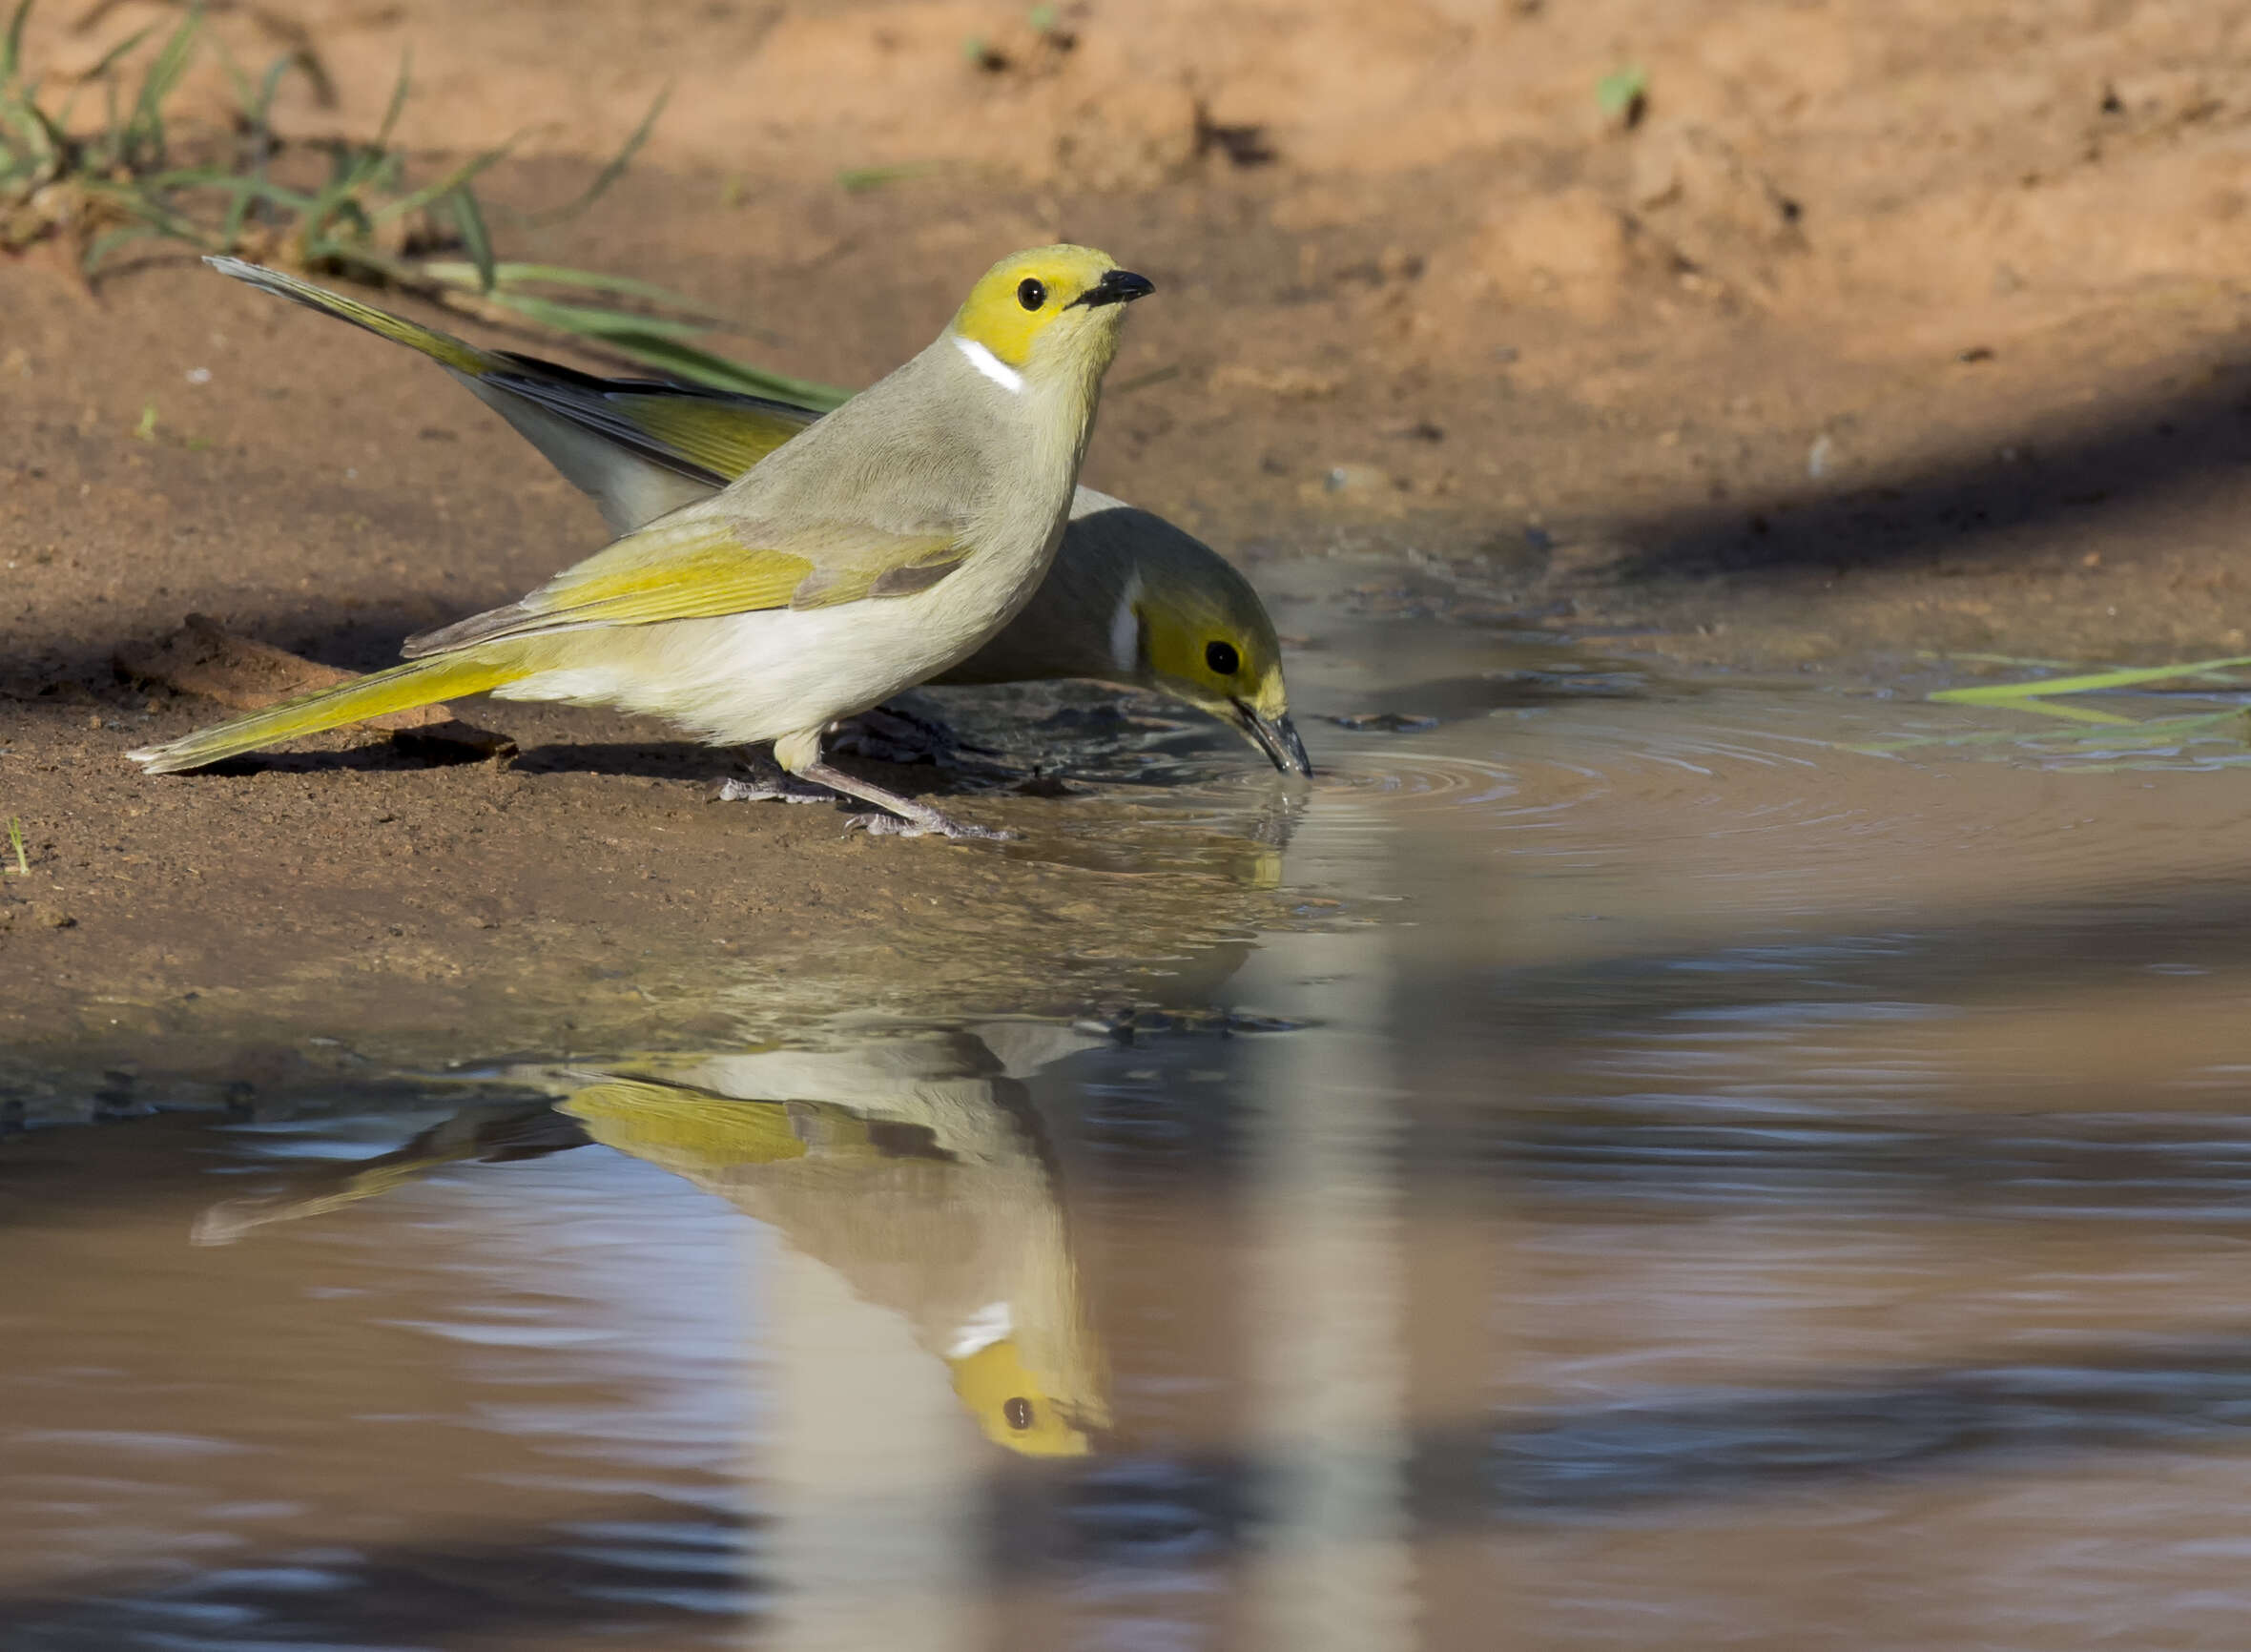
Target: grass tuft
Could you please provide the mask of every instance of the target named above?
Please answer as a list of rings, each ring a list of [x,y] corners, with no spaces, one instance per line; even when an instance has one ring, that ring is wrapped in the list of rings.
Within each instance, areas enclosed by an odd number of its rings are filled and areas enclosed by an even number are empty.
[[[477,183],[516,147],[514,138],[417,184],[394,137],[412,93],[411,59],[403,60],[373,138],[293,144],[275,130],[270,114],[277,91],[291,72],[318,75],[307,52],[284,54],[255,78],[243,73],[207,31],[199,4],[159,41],[152,28],[128,37],[59,100],[25,64],[22,45],[34,0],[18,0],[0,37],[0,253],[60,241],[90,283],[126,248],[167,244],[405,290],[443,304],[595,346],[693,382],[835,407],[848,391],[774,374],[714,352],[699,341],[725,325],[661,289],[625,278],[502,259]],[[183,132],[173,111],[181,86],[207,46],[217,53],[233,86],[234,110],[225,132]],[[645,144],[670,94],[660,94],[623,145],[578,196],[547,211],[506,219],[539,227],[586,212],[614,185]],[[102,105],[97,120],[78,121],[80,95],[91,89]]]
[[[0,875],[14,877],[28,877],[31,872],[22,825],[20,817],[10,816],[8,836],[13,865],[0,867]]]

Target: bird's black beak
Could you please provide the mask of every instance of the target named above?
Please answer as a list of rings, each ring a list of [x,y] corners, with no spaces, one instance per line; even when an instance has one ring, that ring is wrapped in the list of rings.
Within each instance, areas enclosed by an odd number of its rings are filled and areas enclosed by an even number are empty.
[[[1305,746],[1288,714],[1269,721],[1243,699],[1230,699],[1237,726],[1270,759],[1279,772],[1311,777],[1312,770]]]
[[[1154,292],[1154,284],[1145,277],[1121,269],[1112,269],[1066,307],[1092,307],[1127,302]]]

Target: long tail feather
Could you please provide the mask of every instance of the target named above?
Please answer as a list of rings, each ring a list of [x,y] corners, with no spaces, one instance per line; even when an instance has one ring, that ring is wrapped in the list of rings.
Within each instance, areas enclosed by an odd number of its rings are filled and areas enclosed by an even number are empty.
[[[419,352],[473,380],[507,366],[505,358],[479,349],[456,338],[282,273],[232,257],[209,256],[204,261],[222,274],[317,311],[346,321]]]
[[[166,743],[128,754],[150,774],[173,773],[197,768],[301,735],[488,691],[529,674],[523,667],[476,657],[444,656],[420,660],[300,696]]]

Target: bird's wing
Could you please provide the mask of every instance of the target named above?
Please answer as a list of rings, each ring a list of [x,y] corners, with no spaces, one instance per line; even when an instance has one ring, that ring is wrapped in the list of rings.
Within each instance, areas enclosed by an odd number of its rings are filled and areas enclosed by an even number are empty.
[[[795,1133],[787,1108],[778,1104],[732,1101],[703,1090],[660,1080],[609,1076],[577,1092],[556,1106],[583,1123],[596,1141],[683,1173],[736,1165],[763,1165],[805,1156],[808,1146]]]
[[[709,482],[714,488],[747,471],[768,454],[801,433],[818,415],[812,410],[766,399],[671,385],[652,381],[599,379],[539,359],[502,352],[503,365],[483,375],[480,382],[532,403],[641,458]]]
[[[728,615],[787,607],[803,609],[907,595],[932,588],[968,559],[972,549],[957,527],[894,534],[858,523],[816,522],[792,529],[774,529],[692,507],[627,537],[557,576],[517,602],[409,639],[402,650],[409,659],[502,639],[594,625],[624,626]]]
[[[804,431],[817,415],[791,404],[753,397],[684,391],[671,386],[622,382],[603,393],[607,407],[647,440],[727,481],[749,470],[767,455]]]

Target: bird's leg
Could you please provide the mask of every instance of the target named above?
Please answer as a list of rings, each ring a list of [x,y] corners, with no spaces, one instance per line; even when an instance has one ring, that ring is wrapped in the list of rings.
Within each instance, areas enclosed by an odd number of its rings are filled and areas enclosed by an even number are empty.
[[[730,777],[724,781],[716,796],[719,801],[776,801],[795,804],[832,802],[838,799],[836,791],[802,782],[789,773],[769,753],[757,748],[745,748],[741,757],[749,773],[747,778]]]
[[[954,820],[937,809],[847,774],[820,759],[818,731],[795,733],[775,742],[774,756],[792,774],[878,806],[896,819],[880,816],[856,816],[854,822],[878,835],[919,836],[933,833],[954,838],[1003,839],[1012,835]]]

